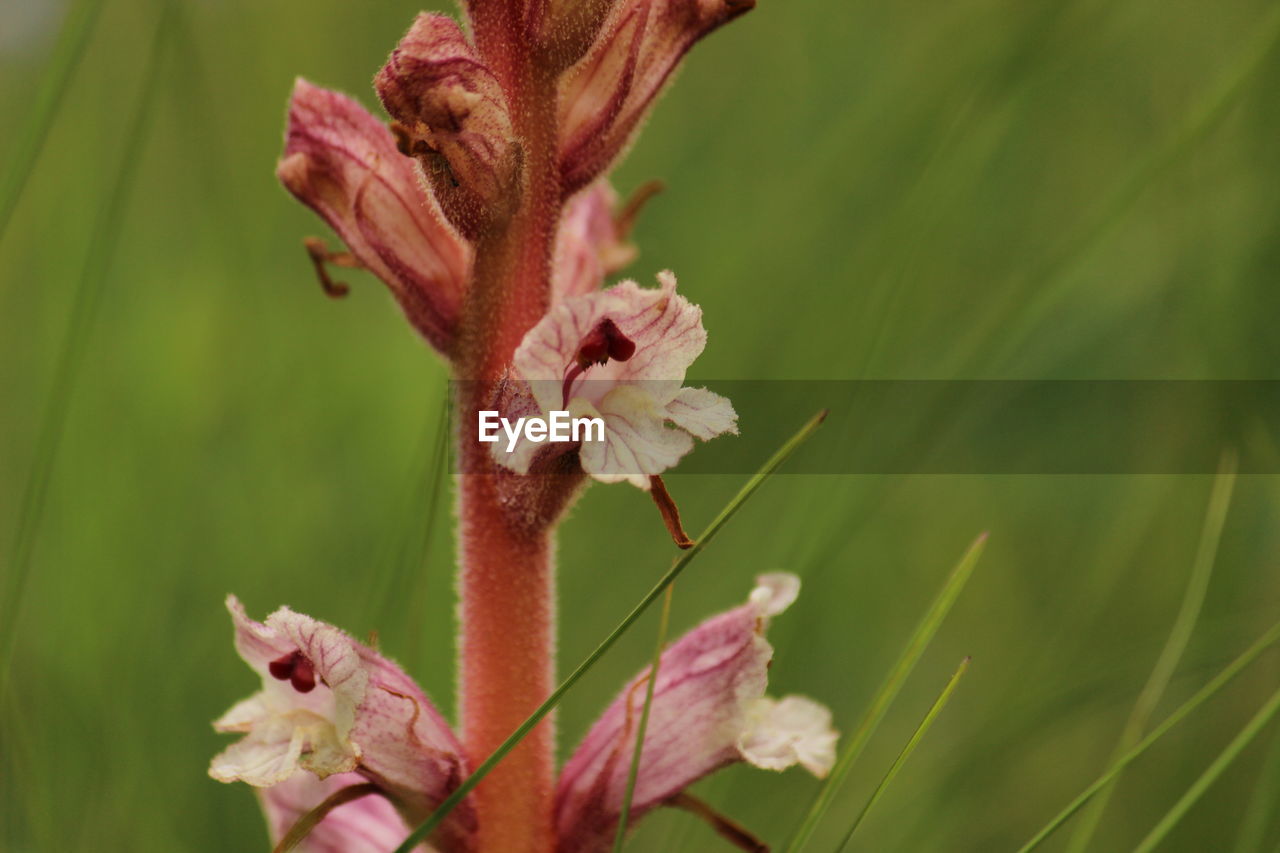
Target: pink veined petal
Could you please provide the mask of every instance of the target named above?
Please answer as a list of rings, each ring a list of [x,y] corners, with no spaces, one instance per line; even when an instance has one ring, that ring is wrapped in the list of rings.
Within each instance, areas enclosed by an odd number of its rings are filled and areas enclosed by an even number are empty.
[[[632,806],[632,819],[637,819],[721,766],[747,758],[740,745],[745,739],[780,770],[788,750],[821,760],[819,732],[813,733],[813,716],[789,703],[781,715],[769,713],[774,707],[762,705],[772,649],[762,635],[770,617],[791,601],[799,582],[792,575],[764,575],[746,604],[704,622],[667,649],[662,655]],[[601,853],[612,846],[630,767],[636,729],[645,698],[647,671],[631,681],[591,729],[563,769],[556,792],[557,853]],[[773,722],[796,719],[805,737],[792,737]]]
[[[371,794],[338,807],[325,816],[295,850],[299,853],[388,853],[396,848],[410,832],[410,828],[386,799],[376,794]],[[259,792],[260,801],[268,823],[272,843],[278,843],[297,821],[335,792],[350,786],[363,784],[367,781],[357,773],[338,774],[322,781],[307,773],[296,773],[285,781]],[[427,853],[432,849],[424,845],[415,848],[416,853]]]
[[[701,310],[675,292],[676,282],[673,273],[659,273],[660,289],[642,288],[633,281],[625,281],[606,290],[568,298],[553,307],[525,337],[513,358],[516,374],[530,383],[541,406],[547,411],[561,407],[561,388],[556,385],[563,380],[584,337],[604,319],[610,319],[636,346],[634,355],[626,362],[613,361],[589,368],[575,384],[575,389],[587,384],[587,398],[597,402],[616,382],[652,382],[651,390],[660,391],[658,402],[663,406],[676,396],[687,369],[706,346]]]
[[[637,2],[617,2],[596,43],[583,58],[565,74],[560,85],[559,110],[561,176],[566,194],[586,185],[604,172],[626,143],[602,139],[619,121],[634,89],[651,7],[651,0]]]
[[[614,288],[567,298],[554,305],[525,336],[513,357],[514,372],[521,380],[526,381],[544,413],[562,407],[562,383],[583,338],[604,318],[613,314],[621,315],[626,307]],[[595,379],[599,368],[587,372]]]
[[[574,192],[605,172],[624,151],[644,117],[686,52],[702,37],[754,7],[754,0],[617,0],[593,48],[567,73],[561,86],[560,107],[561,138],[559,147],[563,182],[567,192]]]
[[[446,353],[451,346],[472,251],[445,222],[434,200],[425,192],[412,159],[400,155],[390,131],[352,99],[299,78],[291,96],[284,152],[276,173],[287,189],[329,223],[360,262],[388,285],[410,321],[436,348]]]
[[[444,719],[418,686],[396,665],[366,646],[358,646],[369,676],[367,699],[358,710],[351,737],[362,748],[361,772],[388,792],[415,824],[424,820],[461,782],[467,773],[461,745]],[[473,807],[468,799],[451,813],[448,826],[454,835],[469,835],[476,825]]]
[[[665,408],[665,415],[672,423],[701,440],[707,440],[725,433],[738,434],[736,413],[728,399],[707,389],[686,387],[681,389]]]
[[[269,615],[264,626],[277,636],[285,639],[312,663],[318,684],[310,693],[302,694],[285,686],[287,682],[273,678],[268,671],[268,679],[290,691],[293,701],[330,719],[340,734],[346,737],[353,729],[357,708],[365,703],[369,684],[369,673],[353,639],[335,627],[284,607]],[[321,698],[328,698],[321,709],[314,706]]]
[[[605,422],[605,440],[601,442],[584,442],[580,452],[581,466],[586,473],[601,482],[629,482],[646,491],[649,487],[649,477],[671,468],[694,447],[690,433],[666,428],[664,420],[666,413],[646,390],[630,385],[620,385],[609,392],[601,402],[599,412]]]
[[[674,274],[668,271],[658,273],[659,290],[642,289],[633,281],[624,282],[612,289],[625,307],[625,313],[614,320],[622,332],[636,344],[635,355],[628,361],[603,365],[617,380],[635,382],[652,381],[665,390],[657,400],[664,405],[675,396],[688,368],[705,348],[707,335],[702,323],[702,310],[675,292],[677,284]]]

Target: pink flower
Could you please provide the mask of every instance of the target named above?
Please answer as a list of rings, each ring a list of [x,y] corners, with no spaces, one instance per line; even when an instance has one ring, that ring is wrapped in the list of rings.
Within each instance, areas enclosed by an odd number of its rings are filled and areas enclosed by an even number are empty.
[[[706,440],[721,434],[737,432],[736,415],[729,400],[705,389],[682,387],[686,370],[704,348],[707,339],[699,308],[675,293],[676,281],[672,272],[659,273],[660,290],[643,289],[629,280],[606,290],[567,297],[553,307],[525,337],[514,355],[514,376],[528,384],[528,402],[521,416],[539,410],[544,418],[553,410],[567,410],[574,416],[604,419],[604,441],[582,441],[579,451],[582,470],[600,482],[628,481],[643,489],[650,489],[650,479],[675,465],[692,448],[694,437]],[[538,452],[565,452],[566,446],[523,441],[509,452],[501,442],[491,445],[495,460],[518,473],[526,473]]]
[[[832,728],[830,712],[821,704],[797,695],[778,700],[764,696],[773,647],[762,637],[770,619],[787,608],[798,595],[799,581],[794,575],[779,573],[761,576],[746,604],[704,622],[665,651],[661,657],[631,810],[632,820],[678,796],[687,787],[717,769],[740,760],[776,772],[798,764],[820,778],[834,765],[837,734]],[[556,817],[559,853],[592,853],[610,849],[617,828],[649,675],[648,669],[629,682],[593,727],[564,767],[557,788]]]
[[[573,193],[605,172],[627,147],[656,98],[687,51],[701,38],[754,7],[756,0],[616,0],[591,50],[569,70],[560,84],[559,117],[561,128],[559,151],[564,192]]]
[[[246,735],[213,759],[209,775],[223,782],[242,781],[269,791],[284,783],[290,786],[265,800],[269,813],[307,787],[297,777],[306,773],[319,780],[353,772],[377,786],[379,793],[412,825],[424,820],[457,786],[467,772],[460,745],[447,724],[420,689],[398,666],[334,627],[281,607],[262,624],[248,618],[239,600],[229,596],[227,604],[233,618],[237,651],[263,679],[263,689],[237,704],[213,724],[217,730]],[[449,853],[469,850],[475,815],[466,802],[451,814],[435,843]],[[327,844],[324,834],[312,834],[312,844]]]
[[[352,99],[298,79],[290,103],[284,153],[276,174],[289,191],[327,221],[347,244],[351,256],[325,253],[322,244],[311,249],[318,266],[325,261],[367,268],[388,285],[413,326],[442,353],[451,351],[471,259],[471,249],[445,221],[436,202],[420,183],[413,161],[399,153],[390,131]]]

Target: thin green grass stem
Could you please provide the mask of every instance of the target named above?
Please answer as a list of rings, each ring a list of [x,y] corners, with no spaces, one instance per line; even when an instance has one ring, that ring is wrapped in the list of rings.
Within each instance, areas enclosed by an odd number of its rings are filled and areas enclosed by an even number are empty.
[[[906,762],[948,702],[966,671],[972,659],[965,657],[940,694],[863,807],[837,848],[835,853],[842,853],[848,846],[858,828],[871,809],[880,798]]]
[[[1112,764],[1139,740],[1164,693],[1184,653],[1198,620],[1213,571],[1219,543],[1232,496],[1236,476],[1237,458],[1233,451],[1226,451],[1221,458],[1218,473],[1214,480],[1191,573],[1180,608],[1162,651],[1127,720],[1120,738],[1107,763]],[[1098,793],[1082,815],[1068,844],[1067,853],[1084,853],[1095,834],[1118,778]]]
[[[1277,689],[1245,726],[1199,777],[1142,841],[1134,848],[1134,853],[1149,853],[1157,847],[1204,793],[1234,761],[1275,716],[1280,709],[1280,689]]]
[[[659,626],[658,637],[646,686],[645,698],[637,729],[635,744],[620,812],[617,832],[613,848],[614,853],[621,853],[624,846],[639,769],[659,671],[662,653],[666,642],[674,586],[668,586],[664,595]]]
[[[1191,697],[1168,716],[1145,737],[1072,800],[1027,842],[1016,853],[1028,853],[1036,848],[1051,836],[1095,795],[1113,781],[1126,767],[1206,701],[1215,695],[1251,663],[1280,639],[1280,623],[1277,623]]]
[[[916,664],[930,643],[970,577],[985,545],[986,537],[984,532],[969,548],[953,570],[927,612],[909,639],[895,664],[875,693],[867,710],[841,753],[833,770],[787,848],[787,853],[798,853],[811,838],[823,816],[829,808],[852,768]]]
[[[2,240],[68,89],[71,80],[83,57],[103,5],[102,0],[84,0],[70,12],[48,65],[41,75],[41,84],[33,99],[27,120],[19,130],[14,148],[6,157],[8,167],[0,178],[0,240]]]

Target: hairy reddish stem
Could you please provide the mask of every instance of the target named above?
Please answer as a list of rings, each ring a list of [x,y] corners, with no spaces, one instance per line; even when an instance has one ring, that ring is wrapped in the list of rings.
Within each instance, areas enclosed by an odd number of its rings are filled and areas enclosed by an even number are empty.
[[[463,741],[474,766],[492,753],[549,694],[554,687],[555,594],[551,536],[547,531],[515,532],[499,506],[499,477],[487,474],[468,473],[461,476],[460,515],[462,530],[460,577],[461,669]],[[553,845],[551,816],[554,764],[554,727],[549,719],[533,730],[476,788],[480,853],[549,853]]]
[[[552,530],[555,517],[582,477],[576,473],[550,473],[520,477],[497,468],[476,435],[476,410],[491,407],[491,382],[501,377],[525,332],[541,318],[548,306],[552,242],[562,209],[556,159],[555,80],[529,61],[522,69],[501,69],[523,156],[522,196],[510,220],[480,236],[459,342],[457,375],[464,380],[457,389],[460,545],[459,549],[460,689],[464,744],[474,767],[490,755],[552,692],[555,674],[555,592]],[[549,853],[553,849],[552,806],[554,767],[554,729],[551,719],[544,721],[483,780],[474,793],[479,821],[479,853]]]

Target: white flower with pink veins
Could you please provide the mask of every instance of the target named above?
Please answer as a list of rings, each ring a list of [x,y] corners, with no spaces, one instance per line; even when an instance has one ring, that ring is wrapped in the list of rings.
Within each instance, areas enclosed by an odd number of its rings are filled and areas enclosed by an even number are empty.
[[[683,387],[685,372],[706,346],[701,309],[676,293],[676,276],[666,270],[658,275],[660,289],[644,289],[631,280],[606,289],[560,300],[526,335],[514,356],[514,376],[526,382],[540,417],[547,418],[552,411],[567,411],[576,417],[600,418],[605,423],[604,440],[582,442],[579,453],[583,471],[601,483],[626,481],[648,491],[652,478],[672,467],[692,449],[694,437],[704,440],[726,433],[737,434],[737,415],[728,399],[704,388]],[[525,439],[510,452],[496,443],[492,451],[497,462],[519,473],[527,473],[536,454],[544,446]]]

